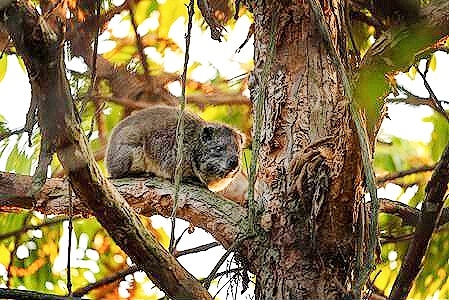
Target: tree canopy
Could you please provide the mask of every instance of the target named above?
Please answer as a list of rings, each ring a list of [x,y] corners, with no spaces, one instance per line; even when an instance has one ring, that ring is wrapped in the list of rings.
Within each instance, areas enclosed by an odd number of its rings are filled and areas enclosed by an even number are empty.
[[[185,283],[164,291],[170,296],[182,294],[192,286],[194,269],[184,273],[178,265],[161,280],[153,275],[148,278],[140,268],[130,263],[141,254],[138,247],[128,256],[117,242],[128,239],[127,231],[134,232],[132,227],[122,228],[123,236],[113,236],[100,220],[107,217],[119,220],[123,215],[107,216],[109,207],[98,213],[84,199],[101,183],[110,188],[104,197],[115,198],[115,187],[139,216],[130,218],[151,233],[140,237],[144,242],[153,238],[168,250],[171,232],[153,225],[160,219],[149,218],[156,215],[169,217],[176,191],[170,182],[154,178],[133,178],[112,180],[114,187],[103,182],[105,148],[112,129],[122,119],[133,111],[155,105],[179,105],[186,40],[190,38],[191,48],[186,81],[187,109],[208,120],[226,123],[240,130],[252,141],[254,99],[250,99],[253,43],[260,29],[252,25],[257,1],[198,1],[194,11],[192,36],[187,35],[188,10],[184,2],[175,0],[75,1],[34,1],[25,5],[19,0],[10,8],[11,2],[0,2],[0,11],[8,15],[0,29],[0,85],[16,63],[16,57],[24,73],[15,72],[13,76],[29,76],[31,85],[30,108],[23,128],[11,128],[9,119],[2,116],[2,107],[13,105],[14,90],[2,97],[0,108],[0,231],[0,287],[28,290],[57,295],[68,295],[67,274],[68,241],[71,234],[70,284],[73,296],[97,299],[160,299],[163,295],[159,281],[171,280]],[[362,114],[371,145],[375,149],[373,161],[380,204],[378,235],[380,244],[375,267],[364,290],[371,297],[388,297],[403,266],[408,249],[423,218],[422,207],[430,188],[431,175],[449,142],[449,132],[445,86],[438,84],[439,77],[447,78],[449,5],[443,1],[362,1],[349,1],[341,7],[346,22],[347,48],[344,62],[352,84],[354,99]],[[190,233],[207,230],[212,236],[190,250],[175,248],[165,261],[195,253],[191,260],[200,264],[219,245],[236,253],[213,277],[211,295],[222,289],[221,298],[253,297],[255,278],[251,268],[234,247],[248,227],[247,194],[251,151],[250,147],[244,151],[243,171],[227,189],[218,195],[195,186],[183,185],[179,193],[180,206],[176,216],[187,221],[181,227]],[[414,299],[449,298],[449,245],[448,236],[449,209],[443,208],[419,273],[408,296]],[[36,99],[46,92],[56,98],[69,92],[75,108],[73,115],[80,123],[82,134],[69,121],[54,131],[70,129],[76,141],[84,134],[99,170],[86,162],[87,170],[98,175],[88,182],[86,172],[68,176],[78,158],[71,158],[86,149],[66,152],[44,141],[54,139],[58,145],[69,144],[41,123],[59,119],[60,106],[41,108]],[[381,126],[381,122],[407,122],[407,117],[392,113],[388,115],[387,107],[402,108],[405,113],[429,107],[433,109],[423,121],[433,126],[429,138],[422,140],[394,136]],[[50,50],[17,41],[29,41],[31,35],[40,35],[64,51],[64,56],[57,59],[65,62],[69,91],[53,91],[53,73],[46,74],[42,66],[55,58]],[[301,18],[301,4],[291,3],[290,18]],[[206,293],[194,286],[192,296],[207,299]],[[161,250],[138,240],[149,252],[158,254]],[[182,242],[196,237],[183,232],[176,237]],[[73,211],[73,231],[68,230],[69,210]],[[325,11],[335,9],[328,3],[321,3]],[[221,248],[212,257],[216,259],[226,251]],[[242,251],[249,254],[252,248],[245,243]],[[282,15],[279,22],[287,24],[291,20]],[[150,268],[160,262],[149,261],[146,267]],[[266,120],[281,112],[269,112]],[[424,94],[413,91],[419,85]],[[446,196],[447,183],[441,188]],[[41,182],[48,172],[51,178]],[[39,77],[29,72],[39,70]],[[41,49],[30,54],[28,49]],[[211,268],[218,262],[210,260]],[[77,178],[86,185],[76,183]],[[121,213],[127,215],[126,206]]]

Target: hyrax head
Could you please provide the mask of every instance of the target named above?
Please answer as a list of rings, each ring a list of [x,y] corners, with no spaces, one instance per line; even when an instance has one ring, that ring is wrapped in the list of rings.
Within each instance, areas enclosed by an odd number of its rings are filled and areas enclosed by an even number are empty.
[[[197,148],[193,155],[193,168],[197,177],[203,182],[207,184],[210,190],[214,191],[218,191],[223,189],[227,186],[239,169],[240,165],[240,157],[244,140],[243,135],[237,131],[221,124],[208,124],[201,128],[198,139],[199,141]]]

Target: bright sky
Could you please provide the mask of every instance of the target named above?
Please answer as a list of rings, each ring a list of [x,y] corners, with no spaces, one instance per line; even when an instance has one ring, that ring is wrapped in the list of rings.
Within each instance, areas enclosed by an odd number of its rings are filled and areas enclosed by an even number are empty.
[[[241,68],[239,63],[246,62],[251,59],[253,53],[252,40],[238,53],[234,53],[244,40],[250,24],[250,20],[246,18],[240,18],[233,31],[228,28],[225,42],[220,43],[211,39],[209,30],[202,32],[198,26],[194,26],[192,34],[190,64],[197,62],[203,65],[191,74],[195,80],[206,82],[215,75],[217,70],[226,78],[232,78],[247,71]],[[0,83],[0,93],[3,103],[0,107],[0,114],[6,118],[9,129],[15,129],[23,126],[31,95],[29,82],[27,77],[14,56],[9,56],[8,61],[8,70],[4,79]],[[393,135],[412,140],[420,140],[428,142],[432,128],[431,124],[422,122],[422,118],[433,113],[429,107],[418,108],[400,104],[396,104],[389,107],[389,119],[385,120],[381,130],[383,135]],[[212,263],[205,263],[203,253],[179,259],[194,275],[202,277],[207,276],[217,260],[224,252],[223,247],[217,247],[206,252],[207,257]],[[437,55],[437,68],[435,72],[430,71],[427,78],[440,99],[449,100],[449,89],[447,89],[447,71],[449,67],[449,56],[440,51]],[[184,56],[169,51],[163,56],[151,49],[147,49],[146,53],[152,59],[164,64],[165,72],[181,72],[183,64]],[[180,249],[185,249],[197,246],[212,241],[210,235],[198,228],[193,234],[183,239],[180,245]],[[424,97],[428,96],[419,75],[413,81],[405,75],[400,75],[398,81],[403,84],[414,93]],[[184,39],[185,25],[183,19],[178,19],[172,26],[169,35],[182,49],[186,48]],[[169,233],[170,223],[165,219],[157,216],[152,218],[155,227],[161,226]],[[143,32],[155,26],[153,19],[157,19],[157,15],[139,28]],[[60,266],[65,266],[65,256],[63,252],[65,239],[62,238]],[[9,149],[0,159],[0,170],[4,170]],[[387,187],[378,193],[397,194],[395,187]],[[99,50],[104,52],[112,45],[101,42]],[[178,222],[183,225],[177,227],[176,232],[178,236],[186,226],[186,222]],[[179,86],[173,88],[173,92],[180,93]],[[71,68],[81,67],[79,63],[74,63]],[[121,29],[117,26],[115,34],[119,35]],[[93,274],[89,275],[85,278],[92,278]],[[83,243],[78,240],[78,247]]]

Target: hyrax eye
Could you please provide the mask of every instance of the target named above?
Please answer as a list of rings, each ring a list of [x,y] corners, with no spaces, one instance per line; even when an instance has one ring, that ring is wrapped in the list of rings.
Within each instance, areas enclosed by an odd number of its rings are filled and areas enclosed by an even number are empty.
[[[237,156],[233,156],[229,159],[229,163],[228,161],[230,167],[234,168],[238,166],[238,158]]]
[[[211,127],[205,127],[202,132],[201,134],[201,138],[203,141],[207,141],[212,139],[213,134],[213,130],[215,130]]]

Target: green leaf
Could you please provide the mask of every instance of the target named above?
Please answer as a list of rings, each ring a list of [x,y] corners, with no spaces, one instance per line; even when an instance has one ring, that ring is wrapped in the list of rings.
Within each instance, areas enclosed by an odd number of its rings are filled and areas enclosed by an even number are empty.
[[[430,148],[432,157],[434,161],[438,161],[445,147],[449,140],[449,126],[445,118],[444,118],[438,114],[434,113],[433,115],[423,119],[423,121],[427,122],[431,122],[433,124],[434,128],[431,135],[431,139]]]
[[[128,45],[118,44],[113,50],[105,54],[104,53],[104,57],[114,63],[123,64],[127,64],[137,51],[137,49],[135,45]]]
[[[8,132],[9,132],[9,130],[7,126],[7,122],[5,118],[0,114],[0,134],[4,134]]]
[[[415,66],[411,66],[413,67],[410,67],[409,71],[406,73],[409,78],[413,80],[416,78],[417,70]]]
[[[17,173],[24,174],[30,174],[31,168],[31,164],[32,160],[29,158],[27,156],[23,150],[19,149],[18,142],[16,142],[7,160],[6,166],[6,170],[9,171],[13,171]]]
[[[435,53],[434,52],[431,56],[429,63],[429,66],[430,70],[435,71],[435,70],[437,66],[437,62]]]

